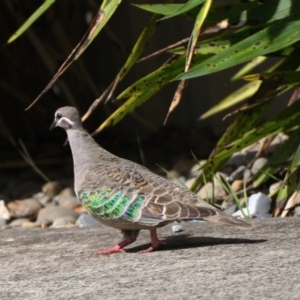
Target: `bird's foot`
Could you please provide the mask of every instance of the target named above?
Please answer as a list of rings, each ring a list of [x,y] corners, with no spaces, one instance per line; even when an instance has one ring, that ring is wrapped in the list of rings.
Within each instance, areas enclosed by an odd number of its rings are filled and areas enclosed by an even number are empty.
[[[160,245],[166,245],[167,243],[167,242],[159,240],[157,240],[156,243],[152,243],[152,245],[148,248],[144,250],[138,252],[141,253],[148,253],[153,251],[159,248]]]
[[[116,245],[112,247],[105,250],[98,250],[95,252],[93,253],[96,255],[107,255],[115,253],[123,252],[127,252],[123,249],[119,247],[121,246],[118,245]]]
[[[151,241],[152,242],[151,246],[147,249],[141,251],[138,253],[148,253],[153,251],[157,249],[161,245],[163,245],[168,244],[164,241],[162,241],[158,239],[156,231],[156,228],[155,228],[150,231]]]
[[[95,252],[94,251],[94,255],[109,255],[114,253],[125,252],[126,252],[123,248],[128,245],[132,243],[137,239],[133,238],[131,239],[125,240],[114,246],[105,250],[99,250]]]

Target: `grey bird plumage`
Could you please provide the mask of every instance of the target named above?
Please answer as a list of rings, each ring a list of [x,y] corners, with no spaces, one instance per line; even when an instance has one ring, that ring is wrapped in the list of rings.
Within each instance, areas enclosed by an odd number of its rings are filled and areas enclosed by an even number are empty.
[[[241,229],[251,229],[252,225],[229,215],[202,200],[188,189],[176,184],[157,175],[140,165],[125,159],[120,158],[101,148],[84,129],[77,109],[73,107],[63,107],[56,111],[54,121],[51,128],[58,126],[66,130],[73,155],[75,185],[75,191],[82,204],[93,217],[103,224],[122,230],[125,238],[122,242],[106,250],[99,250],[94,254],[108,254],[124,251],[123,248],[135,241],[141,229],[150,229],[152,246],[142,252],[149,252],[155,249],[163,242],[157,239],[156,228],[163,226],[170,222],[197,219],[235,227]]]

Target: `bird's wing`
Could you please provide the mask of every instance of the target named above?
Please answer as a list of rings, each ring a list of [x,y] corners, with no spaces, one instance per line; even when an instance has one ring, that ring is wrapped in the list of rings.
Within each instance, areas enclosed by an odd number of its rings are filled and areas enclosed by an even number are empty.
[[[105,214],[111,218],[120,219],[132,222],[137,222],[144,226],[156,226],[160,224],[176,220],[201,219],[216,214],[215,208],[203,201],[204,205],[193,206],[192,204],[199,201],[199,198],[187,189],[161,177],[138,165],[131,162],[126,164],[122,163],[109,165],[105,168],[94,167],[88,173],[85,182],[88,183],[97,178],[96,171],[99,175],[99,179],[95,186],[90,186],[91,190],[95,190],[102,186],[108,187],[106,191],[102,189],[101,193],[102,195],[109,190],[109,198],[112,200],[107,201],[105,207],[116,207],[115,214]],[[111,213],[111,208],[104,209],[103,213],[105,210]],[[189,201],[183,202],[184,199]]]
[[[124,160],[120,160],[117,164],[113,164],[100,167],[91,168],[87,175],[85,182],[90,184],[90,190],[95,191],[99,191],[94,197],[98,212],[101,216],[116,222],[131,222],[150,227],[157,226],[176,220],[202,219],[207,221],[225,224],[231,226],[244,228],[249,224],[223,213],[222,211],[200,199],[188,189],[163,178],[151,172],[145,168],[137,164]],[[95,181],[95,177],[100,179]]]

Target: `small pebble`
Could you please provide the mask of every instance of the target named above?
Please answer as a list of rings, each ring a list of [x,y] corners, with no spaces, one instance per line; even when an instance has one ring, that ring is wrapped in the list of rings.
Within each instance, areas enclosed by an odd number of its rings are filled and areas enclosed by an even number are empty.
[[[248,182],[251,180],[252,176],[252,174],[250,170],[249,169],[245,169],[243,175],[243,181]]]
[[[34,222],[27,221],[27,222],[22,223],[21,227],[22,226],[24,228],[30,228],[41,227],[39,225]]]
[[[58,197],[57,197],[59,202],[72,197],[76,196],[73,188],[69,187],[68,187],[64,189],[59,193]]]
[[[70,209],[75,209],[77,207],[81,206],[81,204],[80,200],[76,197],[72,196],[72,197],[67,198],[59,201],[59,205]]]
[[[245,181],[241,180],[238,179],[234,181],[231,186],[232,190],[235,192],[242,190],[244,186],[244,182]]]
[[[35,219],[38,213],[42,206],[38,200],[31,198],[27,199],[21,200],[16,200],[8,203],[7,206],[12,216],[18,218],[31,218]]]
[[[26,218],[18,218],[20,219],[16,219],[9,223],[8,225],[11,227],[18,227],[22,226],[22,224],[26,222],[30,222],[30,220]]]
[[[229,181],[233,182],[234,181],[238,179],[241,179],[243,176],[244,171],[246,168],[246,166],[242,165],[240,166],[233,172],[231,174],[229,177]]]
[[[31,197],[37,200],[44,206],[51,201],[51,197],[50,197],[42,192],[40,192],[35,194]]]
[[[206,163],[206,160],[201,160],[199,163],[194,165],[191,169],[189,174],[189,178],[197,178],[202,172],[203,171],[198,169],[202,166],[202,165]]]
[[[40,220],[44,221],[46,223],[51,223],[55,221],[56,219],[68,216],[72,216],[77,219],[78,215],[75,211],[64,207],[58,206],[54,207],[46,207],[40,210],[37,219]]]
[[[80,215],[75,224],[76,226],[81,227],[101,227],[101,223],[96,220],[90,215],[88,214],[84,213]]]
[[[297,206],[295,209],[295,214],[298,216],[300,216],[300,206]]]
[[[264,157],[260,157],[255,160],[251,169],[252,174],[255,175],[267,164],[268,160],[268,159]]]
[[[233,205],[232,205],[228,208],[225,210],[223,211],[226,213],[230,215],[231,215],[236,211],[237,207],[234,203]]]
[[[271,194],[278,190],[282,184],[282,182],[280,181],[278,182],[276,182],[271,185],[270,185],[269,189],[269,193]]]
[[[5,204],[5,201],[4,200],[0,200],[0,219],[4,219],[9,220],[11,216],[10,213]]]
[[[79,214],[83,213],[87,213],[86,209],[81,205],[82,206],[79,206],[75,208],[74,207],[74,211],[78,213]]]
[[[63,187],[61,183],[57,181],[52,181],[45,183],[42,187],[42,192],[50,198],[54,198],[53,197],[58,194],[62,191]]]
[[[219,200],[224,198],[227,194],[222,185],[223,184],[222,182],[224,179],[226,175],[222,173],[217,173],[217,174],[214,178],[214,185],[212,182],[208,182],[201,188],[197,194],[200,198],[201,199],[206,200],[204,199],[213,200],[211,199]],[[222,180],[221,178],[222,176]]]
[[[70,227],[70,225],[74,225],[76,221],[76,218],[73,216],[64,216],[66,217],[57,218],[53,223],[51,227],[56,228]]]
[[[243,165],[247,164],[246,157],[245,153],[237,152],[233,154],[230,159],[226,162],[225,166],[232,166],[232,167],[234,170],[240,166]]]
[[[171,227],[172,231],[172,232],[177,233],[175,232],[180,232],[184,231],[183,227],[180,225],[174,225]]]
[[[190,189],[195,181],[195,178],[191,178],[187,180],[186,179],[185,186]]]
[[[7,219],[1,218],[0,219],[0,227],[5,226],[7,223]]]

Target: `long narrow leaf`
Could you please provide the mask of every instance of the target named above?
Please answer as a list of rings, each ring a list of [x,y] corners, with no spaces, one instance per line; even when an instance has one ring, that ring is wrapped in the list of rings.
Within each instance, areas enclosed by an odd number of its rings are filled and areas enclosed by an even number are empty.
[[[17,31],[8,39],[7,44],[11,43],[12,42],[18,38],[35,22],[43,13],[49,9],[49,7],[57,0],[45,0],[43,4],[31,15]]]
[[[278,50],[286,47],[300,40],[300,36],[297,31],[300,31],[300,20],[288,22],[285,21],[277,22],[245,39],[241,41],[229,48],[207,60],[195,66],[185,73],[178,77],[178,79],[187,79],[201,76],[222,70],[252,59],[258,56],[261,56]]]

